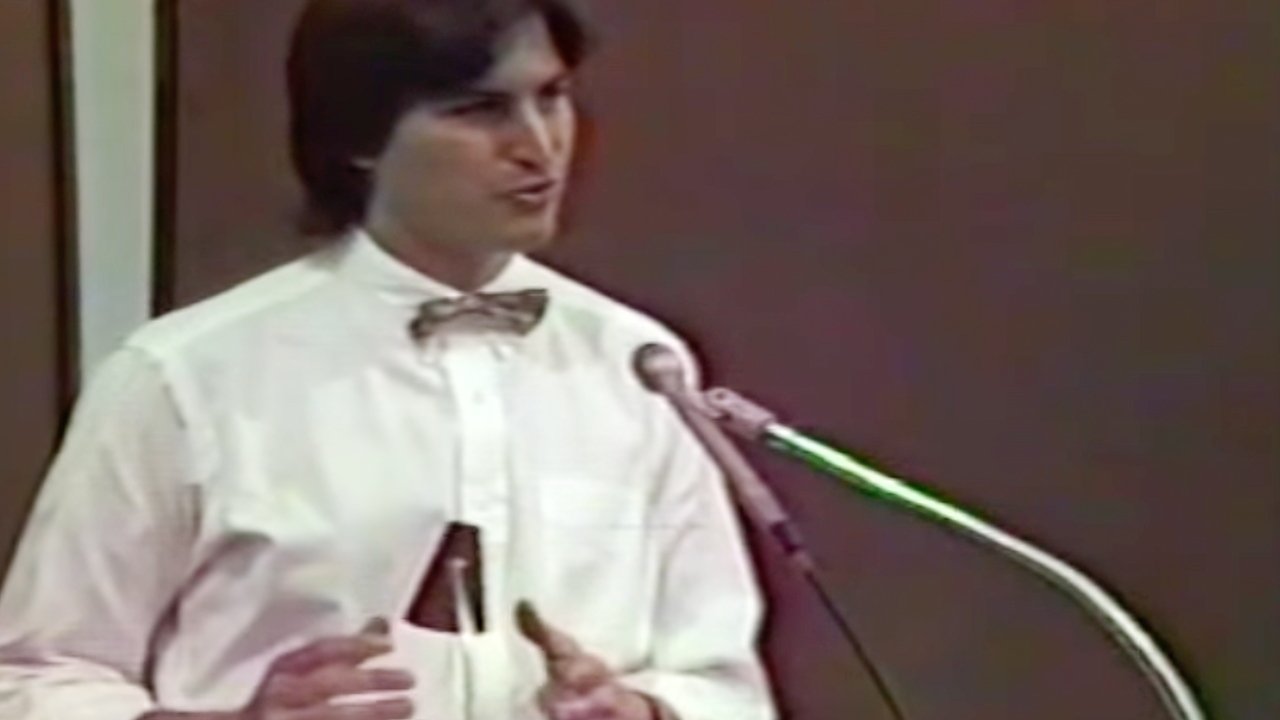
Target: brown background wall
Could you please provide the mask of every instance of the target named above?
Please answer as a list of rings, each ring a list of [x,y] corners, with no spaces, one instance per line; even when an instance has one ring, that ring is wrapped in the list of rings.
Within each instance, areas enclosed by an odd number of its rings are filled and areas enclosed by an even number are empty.
[[[1265,720],[1280,716],[1280,286],[1277,58],[1280,17],[1271,1],[1197,0],[1168,4],[1084,0],[1068,3],[604,0],[594,3],[607,43],[585,81],[595,132],[569,239],[552,254],[561,265],[658,314],[696,338],[716,379],[743,389],[910,477],[925,479],[1104,577],[1156,631],[1198,684],[1214,717]],[[1132,669],[1075,607],[1008,563],[773,459],[761,460],[809,535],[833,587],[915,718],[1158,718],[1159,707]],[[281,57],[297,0],[183,0],[175,6],[179,23],[173,295],[186,302],[297,251],[287,229],[297,198],[284,157]],[[776,604],[767,646],[790,717],[810,719],[887,717],[816,604],[765,549],[766,579]]]
[[[0,573],[2,577],[27,508],[54,443],[66,387],[63,380],[70,375],[68,339],[76,332],[64,300],[62,273],[71,256],[62,250],[65,227],[60,221],[58,136],[60,124],[55,99],[55,66],[51,46],[57,24],[57,4],[51,0],[4,0],[0,5],[0,181],[0,351],[0,527]]]

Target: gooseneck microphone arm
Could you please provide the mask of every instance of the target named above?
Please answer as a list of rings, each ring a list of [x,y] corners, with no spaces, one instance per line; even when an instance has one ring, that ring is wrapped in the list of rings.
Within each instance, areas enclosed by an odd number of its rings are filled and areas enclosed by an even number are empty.
[[[803,572],[810,572],[815,567],[798,530],[769,487],[759,476],[733,443],[710,417],[705,407],[698,404],[698,395],[688,386],[681,361],[674,351],[662,345],[651,344],[640,347],[634,358],[635,371],[646,388],[665,397],[722,470],[740,503],[756,524],[766,531],[781,547],[787,558]]]
[[[1203,720],[1205,716],[1188,684],[1152,637],[1109,593],[1084,573],[1059,558],[908,483],[881,472],[845,453],[778,422],[773,413],[729,390],[716,387],[698,398],[707,416],[747,440],[756,441],[801,461],[811,468],[840,479],[875,498],[949,528],[996,551],[1038,574],[1078,602],[1107,630],[1109,635],[1138,663],[1172,716],[1181,720]]]
[[[735,498],[755,524],[778,544],[788,559],[816,593],[826,611],[860,663],[864,666],[873,685],[894,720],[906,720],[906,716],[888,683],[864,647],[850,621],[842,612],[825,586],[797,528],[767,485],[713,419],[713,415],[702,400],[702,395],[691,388],[686,378],[682,361],[675,351],[665,346],[651,343],[638,348],[633,358],[633,370],[647,389],[665,397],[723,472]]]

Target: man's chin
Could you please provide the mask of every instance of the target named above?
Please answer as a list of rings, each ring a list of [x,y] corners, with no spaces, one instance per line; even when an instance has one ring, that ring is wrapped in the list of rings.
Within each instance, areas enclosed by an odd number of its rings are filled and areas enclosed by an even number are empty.
[[[553,243],[557,235],[558,228],[551,224],[540,224],[536,225],[532,224],[522,227],[515,227],[503,234],[500,242],[502,249],[519,253],[528,253],[545,248]]]

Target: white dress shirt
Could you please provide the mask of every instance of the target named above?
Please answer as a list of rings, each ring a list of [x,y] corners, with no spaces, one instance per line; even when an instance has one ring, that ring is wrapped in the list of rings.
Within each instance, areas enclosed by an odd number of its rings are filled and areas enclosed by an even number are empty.
[[[151,709],[226,711],[245,705],[273,657],[319,636],[355,633],[373,616],[391,617],[395,651],[373,664],[406,668],[416,675],[417,720],[508,720],[539,717],[533,695],[546,678],[539,654],[515,631],[511,608],[522,597],[609,664],[626,684],[665,700],[683,720],[764,720],[774,717],[767,682],[753,647],[762,607],[742,537],[718,471],[663,400],[643,389],[630,370],[633,349],[652,340],[674,346],[691,361],[683,344],[659,323],[525,257],[516,257],[484,291],[546,288],[551,300],[544,320],[525,337],[457,324],[415,343],[406,328],[423,300],[459,293],[416,273],[358,231],[339,243],[142,328],[105,364],[83,396],[26,529],[0,599],[0,718],[7,720],[131,720]],[[487,632],[454,634],[423,629],[401,620],[450,520],[481,528]]]

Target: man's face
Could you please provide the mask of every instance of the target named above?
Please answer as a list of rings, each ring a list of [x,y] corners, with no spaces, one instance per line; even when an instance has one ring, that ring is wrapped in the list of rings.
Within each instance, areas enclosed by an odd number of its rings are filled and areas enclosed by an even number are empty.
[[[455,249],[483,252],[526,251],[545,245],[555,234],[576,132],[576,114],[569,92],[569,74],[541,18],[534,16],[514,26],[499,46],[494,65],[482,79],[462,95],[419,103],[400,117],[375,165],[371,211],[379,222],[389,222],[405,239]]]

